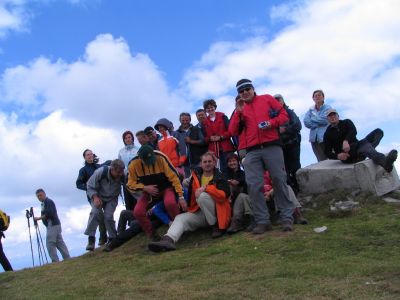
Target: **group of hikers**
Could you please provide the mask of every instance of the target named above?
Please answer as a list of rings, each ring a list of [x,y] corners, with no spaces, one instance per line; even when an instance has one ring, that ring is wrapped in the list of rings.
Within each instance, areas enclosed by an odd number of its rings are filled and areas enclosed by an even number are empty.
[[[217,111],[217,105],[214,99],[204,100],[203,108],[196,111],[197,125],[192,125],[190,113],[182,112],[179,117],[180,127],[175,131],[172,121],[162,117],[155,125],[136,132],[126,131],[121,135],[125,146],[119,151],[117,159],[100,164],[97,156],[88,148],[82,153],[86,164],[80,169],[76,184],[77,188],[85,191],[91,208],[85,233],[88,237],[87,251],[95,250],[97,227],[100,233],[98,245],[105,245],[103,251],[110,252],[142,231],[149,237],[148,250],[155,252],[175,250],[176,244],[184,232],[210,226],[212,238],[217,238],[227,233],[231,234],[244,230],[257,235],[273,229],[272,225],[279,225],[284,232],[293,231],[293,224],[307,224],[296,196],[301,190],[296,179],[296,173],[301,167],[300,161],[301,123],[294,111],[287,106],[282,95],[257,95],[252,82],[247,79],[240,79],[236,85],[237,94],[235,109],[229,119],[224,113]],[[323,90],[315,90],[312,95],[315,104],[306,112],[303,122],[310,131],[309,140],[317,160],[334,159],[347,163],[354,163],[368,158],[388,172],[392,171],[398,152],[394,149],[386,155],[375,150],[383,136],[382,130],[376,129],[359,141],[356,129],[351,119],[340,120],[338,112],[324,102]],[[46,243],[52,261],[58,261],[56,249],[60,251],[64,259],[69,257],[68,251],[62,239],[61,229],[49,231],[52,226],[60,226],[54,203],[50,199],[51,209],[46,209],[43,204],[41,218],[47,227],[47,240],[51,236],[51,241]],[[113,216],[122,193],[126,209],[121,211],[117,228]],[[163,224],[168,226],[167,233],[160,238],[156,228]],[[36,191],[39,200],[45,203],[47,198],[42,189]],[[135,144],[135,137],[140,145]]]

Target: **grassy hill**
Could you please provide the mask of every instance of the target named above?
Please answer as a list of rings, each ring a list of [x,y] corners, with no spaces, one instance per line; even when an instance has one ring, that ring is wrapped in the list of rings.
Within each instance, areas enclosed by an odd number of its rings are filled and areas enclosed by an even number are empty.
[[[178,244],[178,251],[158,254],[150,253],[146,248],[147,239],[142,234],[126,244],[110,253],[105,253],[100,250],[63,262],[11,273],[0,273],[0,299],[83,299],[87,298],[166,299],[389,299],[400,299],[400,206],[386,203],[382,199],[363,194],[353,198],[361,203],[361,207],[352,213],[332,215],[328,210],[331,199],[345,200],[344,192],[314,197],[305,216],[310,220],[310,225],[296,225],[294,233],[281,233],[278,226],[272,231],[260,236],[254,236],[248,233],[241,233],[216,240],[211,239],[207,230],[191,234]],[[313,228],[326,225],[329,229],[323,233],[314,233]],[[400,198],[395,192],[392,197]]]

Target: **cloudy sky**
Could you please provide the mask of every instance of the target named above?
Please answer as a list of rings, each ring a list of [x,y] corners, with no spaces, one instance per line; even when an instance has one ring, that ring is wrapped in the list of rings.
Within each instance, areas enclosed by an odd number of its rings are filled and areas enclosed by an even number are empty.
[[[63,234],[73,256],[84,253],[87,238],[83,234],[89,210],[85,194],[74,187],[79,168],[83,165],[82,151],[89,147],[103,160],[115,158],[122,145],[121,133],[128,129],[136,131],[153,124],[161,117],[168,117],[178,126],[178,114],[183,111],[194,112],[207,97],[215,98],[220,111],[231,114],[235,95],[235,83],[242,78],[252,79],[258,93],[281,93],[301,119],[312,103],[312,90],[323,89],[328,103],[339,111],[342,118],[351,118],[357,125],[360,138],[379,125],[386,134],[378,150],[385,152],[400,147],[399,125],[400,97],[400,2],[396,0],[267,1],[211,0],[194,1],[176,0],[165,1],[57,0],[0,0],[0,156],[2,160],[0,207],[12,216],[12,224],[3,243],[6,254],[16,269],[32,266],[25,209],[33,206],[38,215],[41,207],[34,194],[35,189],[42,186],[57,205],[63,228]],[[302,130],[302,166],[316,162],[308,142],[308,130]]]

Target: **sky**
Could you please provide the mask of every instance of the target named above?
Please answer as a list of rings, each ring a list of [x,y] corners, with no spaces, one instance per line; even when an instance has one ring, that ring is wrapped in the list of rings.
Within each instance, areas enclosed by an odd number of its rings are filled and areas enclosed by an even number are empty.
[[[312,104],[312,92],[317,89],[324,90],[326,103],[337,109],[342,119],[351,118],[357,126],[359,139],[379,126],[386,133],[377,150],[384,152],[400,148],[399,123],[400,107],[397,103],[400,97],[400,0],[265,1],[213,0],[192,1],[178,0],[160,1],[102,0],[0,0],[0,155],[2,162],[0,197],[0,208],[11,215],[11,225],[2,241],[5,252],[14,268],[19,269],[32,266],[28,227],[24,211],[32,206],[36,214],[40,214],[40,204],[33,193],[41,186],[56,203],[62,225],[64,238],[73,256],[82,255],[88,239],[83,234],[90,209],[84,193],[75,187],[75,181],[83,162],[82,151],[89,147],[104,161],[115,158],[123,145],[121,135],[126,130],[138,131],[164,117],[173,121],[177,129],[179,112],[194,113],[206,98],[215,98],[219,110],[230,116],[236,94],[235,85],[240,78],[251,78],[258,94],[282,94],[286,102],[301,119]],[[316,162],[308,141],[308,130],[303,128],[301,162],[303,167]],[[41,233],[45,237],[45,228],[40,224]],[[37,239],[31,227],[32,238]]]

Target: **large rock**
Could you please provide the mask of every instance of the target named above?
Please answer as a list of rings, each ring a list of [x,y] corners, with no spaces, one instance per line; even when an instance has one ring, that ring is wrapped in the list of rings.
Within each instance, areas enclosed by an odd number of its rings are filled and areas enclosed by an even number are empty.
[[[360,189],[363,191],[369,191],[378,196],[383,195],[399,188],[400,181],[395,167],[391,173],[386,172],[383,168],[373,163],[372,160],[368,159],[354,164],[345,164],[337,160],[327,160],[314,164],[308,166],[299,170],[296,174],[301,192],[305,193],[316,194],[322,193],[334,190],[351,190]]]

